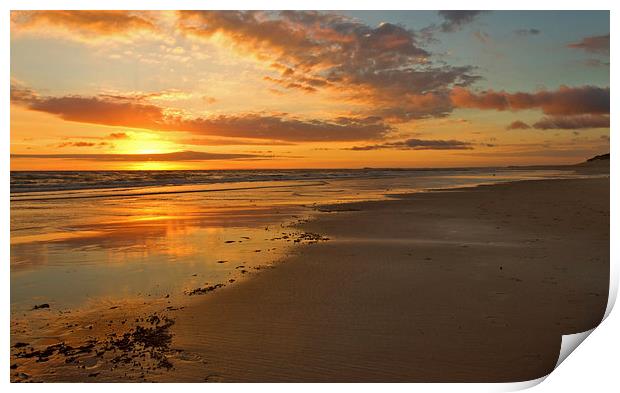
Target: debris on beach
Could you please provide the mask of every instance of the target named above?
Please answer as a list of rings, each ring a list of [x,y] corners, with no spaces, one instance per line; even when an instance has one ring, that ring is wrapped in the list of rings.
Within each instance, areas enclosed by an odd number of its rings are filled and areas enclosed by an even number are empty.
[[[45,309],[51,308],[49,307],[51,306],[47,303],[43,303],[43,304],[33,306],[32,310]]]
[[[336,212],[354,212],[361,211],[361,209],[348,207],[344,206],[340,207],[341,206],[336,206],[334,207],[319,207],[314,210],[316,210],[320,212],[325,212],[329,213]]]
[[[79,370],[84,370],[83,377],[88,378],[96,378],[120,368],[124,371],[127,378],[144,380],[146,376],[159,370],[169,371],[175,367],[170,359],[174,351],[170,347],[172,340],[172,334],[169,328],[174,324],[174,320],[166,316],[154,313],[146,317],[136,319],[136,325],[120,335],[114,331],[98,338],[89,337],[78,345],[64,341],[38,348],[26,343],[21,342],[14,344],[11,359],[20,359],[19,368],[24,365],[48,362],[65,367],[75,367]],[[36,374],[31,375],[21,372],[11,373],[11,381],[18,382],[26,380],[37,381]],[[14,370],[19,367],[16,361],[10,368]],[[97,366],[93,369],[93,360]]]
[[[303,243],[312,244],[317,243],[320,241],[327,241],[331,239],[324,236],[316,233],[308,232],[294,232],[292,233],[282,233],[282,236],[269,239],[267,240],[273,241],[280,240],[284,240],[288,242],[292,241],[295,243]]]
[[[303,232],[298,234],[296,239],[293,241],[297,243],[304,242],[311,244],[318,243],[316,242],[322,241],[326,241],[330,240],[329,238],[322,235],[315,233],[307,232]]]
[[[224,284],[220,283],[213,285],[194,289],[185,293],[189,296],[196,295],[201,295],[215,290],[224,286],[226,286]]]
[[[148,356],[156,368],[163,368],[167,370],[173,368],[173,364],[168,360],[166,353],[169,349],[172,338],[169,328],[174,324],[174,320],[164,316],[161,319],[157,314],[153,314],[146,319],[152,326],[143,326],[139,325],[119,338],[111,337],[105,342],[106,346],[103,349],[107,351],[122,352],[111,360],[113,364],[124,364],[133,363],[137,353],[140,357],[145,358]]]

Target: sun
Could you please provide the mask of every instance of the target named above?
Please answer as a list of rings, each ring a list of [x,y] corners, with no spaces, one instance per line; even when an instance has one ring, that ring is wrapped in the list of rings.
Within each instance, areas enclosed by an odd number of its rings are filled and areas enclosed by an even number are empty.
[[[175,144],[169,141],[161,139],[159,135],[155,133],[145,132],[128,132],[129,138],[117,142],[116,145],[115,152],[121,154],[160,154],[173,152],[177,150]]]

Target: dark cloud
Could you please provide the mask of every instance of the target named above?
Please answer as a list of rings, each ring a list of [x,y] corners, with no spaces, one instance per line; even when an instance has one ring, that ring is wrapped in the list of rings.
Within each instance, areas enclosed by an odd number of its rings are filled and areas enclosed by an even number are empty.
[[[467,150],[473,148],[471,143],[455,140],[432,140],[410,139],[402,141],[391,142],[380,144],[361,146],[355,146],[344,150],[363,151],[386,149],[407,150]]]
[[[522,129],[527,129],[531,128],[528,124],[522,121],[518,120],[509,124],[509,125],[505,128],[509,130]]]
[[[81,135],[69,136],[63,137],[64,140],[75,139],[97,140],[110,141],[126,139],[131,139],[130,135],[124,132],[120,132],[116,133],[111,133],[103,136]],[[109,142],[100,142],[100,144],[105,144]]]
[[[520,36],[526,36],[537,35],[541,34],[541,30],[534,28],[526,28],[522,29],[518,29],[514,31],[515,35]]]
[[[583,50],[590,53],[605,54],[609,55],[610,49],[610,36],[608,33],[607,35],[593,36],[585,37],[580,41],[568,44],[567,47],[575,49]]]
[[[477,151],[469,151],[458,153],[464,155],[481,157],[496,158],[504,157],[505,158],[513,158],[534,157],[546,159],[554,157],[576,157],[580,159],[593,156],[593,150],[585,148],[561,148],[557,149],[550,147],[546,148],[543,146],[533,144],[526,149],[519,149],[511,151],[495,151],[491,152]]]
[[[576,116],[558,116],[546,117],[533,124],[533,127],[537,129],[576,129],[599,128],[610,128],[610,118],[606,115],[578,115]]]
[[[88,10],[63,11],[42,10],[38,11],[11,11],[11,25],[14,30],[24,30],[42,27],[59,27],[83,38],[95,38],[115,36],[124,36],[137,32],[158,32],[158,26],[143,12],[136,11]]]
[[[438,13],[444,20],[440,27],[443,32],[452,32],[457,31],[463,28],[463,26],[472,22],[481,14],[488,11],[462,10],[450,10],[446,11],[438,11]]]
[[[180,152],[153,154],[11,154],[11,158],[28,158],[51,159],[85,160],[92,161],[109,161],[138,162],[151,161],[155,162],[178,161],[196,161],[219,160],[259,159],[268,157],[252,154],[236,154],[212,153],[189,151],[180,151]]]
[[[178,143],[187,145],[210,146],[244,145],[255,146],[288,146],[295,145],[295,143],[279,141],[275,140],[259,140],[237,139],[209,138],[189,138],[178,141]]]
[[[348,100],[368,105],[365,114],[391,113],[394,121],[443,116],[452,109],[448,97],[450,89],[455,86],[468,86],[479,79],[471,66],[452,66],[434,63],[430,52],[421,47],[417,33],[400,25],[385,23],[372,27],[355,20],[336,14],[307,11],[261,12],[256,11],[180,11],[178,21],[179,30],[187,35],[208,39],[218,34],[228,38],[235,47],[268,63],[279,75],[264,78],[285,89],[293,89],[311,93],[321,90],[327,90]],[[422,101],[426,102],[424,108],[417,104]]]
[[[610,108],[610,89],[593,86],[569,87],[563,86],[553,92],[544,90],[533,93],[520,92],[512,93],[490,90],[479,93],[475,93],[463,88],[454,88],[450,97],[454,106],[462,108],[471,108],[502,111],[509,110],[541,109],[545,114],[552,115],[599,114],[609,114]]]
[[[20,88],[16,86],[11,86],[11,103],[25,106],[32,110],[56,115],[65,120],[86,123],[99,124],[113,126],[123,126],[137,128],[148,128],[162,120],[164,115],[162,108],[151,104],[138,103],[127,100],[114,99],[107,97],[91,97],[75,96],[45,97],[39,96],[31,90]]]
[[[251,113],[190,118],[166,114],[164,108],[151,104],[136,103],[128,99],[111,98],[98,96],[94,97],[71,96],[55,97],[41,97],[29,90],[22,90],[12,85],[11,95],[12,103],[25,106],[31,110],[53,114],[67,121],[165,131],[184,131],[199,135],[244,138],[257,138],[271,140],[290,141],[346,141],[379,139],[393,129],[377,117],[340,117],[328,120],[310,119],[300,119],[282,114]]]
[[[353,118],[343,117],[327,120],[302,120],[277,114],[262,114],[248,113],[250,114],[222,115],[206,118],[169,120],[166,128],[172,130],[188,131],[197,134],[245,138],[256,138],[287,141],[340,141],[377,139],[382,137],[392,129],[377,118]]]
[[[57,145],[57,147],[61,148],[68,147],[99,147],[109,146],[110,144],[106,142],[91,142],[79,141],[77,142],[64,142]]]
[[[127,133],[123,132],[120,132],[116,133],[110,133],[108,136],[109,139],[129,139],[129,135]]]

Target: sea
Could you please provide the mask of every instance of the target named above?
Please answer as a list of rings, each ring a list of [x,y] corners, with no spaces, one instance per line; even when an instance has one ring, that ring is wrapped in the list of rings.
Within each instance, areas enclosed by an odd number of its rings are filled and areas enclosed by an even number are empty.
[[[49,304],[51,309],[64,311],[115,304],[129,299],[182,298],[196,288],[214,284],[232,285],[249,278],[253,272],[276,264],[297,247],[314,246],[294,239],[306,239],[297,225],[322,213],[320,205],[391,198],[402,193],[421,192],[521,180],[584,177],[573,170],[506,168],[407,169],[366,169],[342,170],[220,170],[198,171],[61,171],[11,172],[10,186],[11,232],[11,314],[22,315],[38,304]]]

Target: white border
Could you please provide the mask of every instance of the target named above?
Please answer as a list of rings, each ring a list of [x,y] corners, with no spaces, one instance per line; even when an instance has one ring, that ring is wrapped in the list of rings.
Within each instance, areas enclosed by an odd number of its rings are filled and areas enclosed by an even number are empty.
[[[231,9],[314,9],[318,10],[367,9],[396,10],[407,9],[426,10],[449,9],[483,9],[506,10],[521,9],[532,10],[565,9],[611,10],[611,35],[616,38],[620,19],[616,16],[619,2],[594,0],[546,1],[524,0],[518,1],[450,1],[440,0],[425,2],[383,0],[379,2],[366,0],[354,1],[315,0],[311,1],[273,0],[269,1],[229,0],[222,2],[191,0],[132,0],[80,1],[6,0],[1,3],[0,26],[2,37],[0,44],[2,49],[1,69],[6,70],[0,82],[3,86],[0,111],[4,137],[1,182],[4,199],[1,211],[2,250],[3,306],[2,340],[4,353],[0,358],[0,366],[6,375],[2,383],[7,384],[9,379],[10,300],[9,238],[10,207],[9,200],[10,168],[9,105],[10,79],[9,42],[10,32],[9,9]],[[604,320],[600,327],[595,329],[587,340],[587,345],[582,345],[546,378],[535,381],[513,384],[379,384],[357,384],[346,387],[374,393],[378,389],[409,392],[413,389],[432,392],[439,391],[501,391],[522,389],[540,383],[536,389],[543,392],[570,391],[614,391],[618,385],[618,360],[620,321],[617,310]],[[313,384],[261,384],[249,386],[238,384],[183,385],[182,389],[199,388],[222,391],[240,391],[247,389],[272,392],[291,390],[315,393],[315,389],[330,390],[340,389],[340,385],[324,384],[317,386]],[[611,279],[610,300],[606,314],[610,312],[617,295],[618,281],[618,213],[612,204],[611,215]],[[170,386],[145,384],[137,385],[115,384],[114,389],[146,389],[160,391],[169,390]],[[52,392],[83,389],[80,384],[47,384],[43,388]],[[619,200],[618,185],[615,177],[611,177],[611,201]],[[7,388],[28,391],[37,389],[37,385],[13,384]],[[108,391],[112,385],[92,384],[87,388],[96,392]],[[611,61],[611,87],[617,69],[615,61]],[[618,160],[611,158],[612,173],[618,173]],[[611,107],[615,108],[616,92],[615,87],[611,89]],[[614,113],[611,117],[611,129],[615,129],[619,122]],[[611,138],[611,151],[618,152],[616,138]],[[612,58],[617,52],[616,39],[612,38]]]

